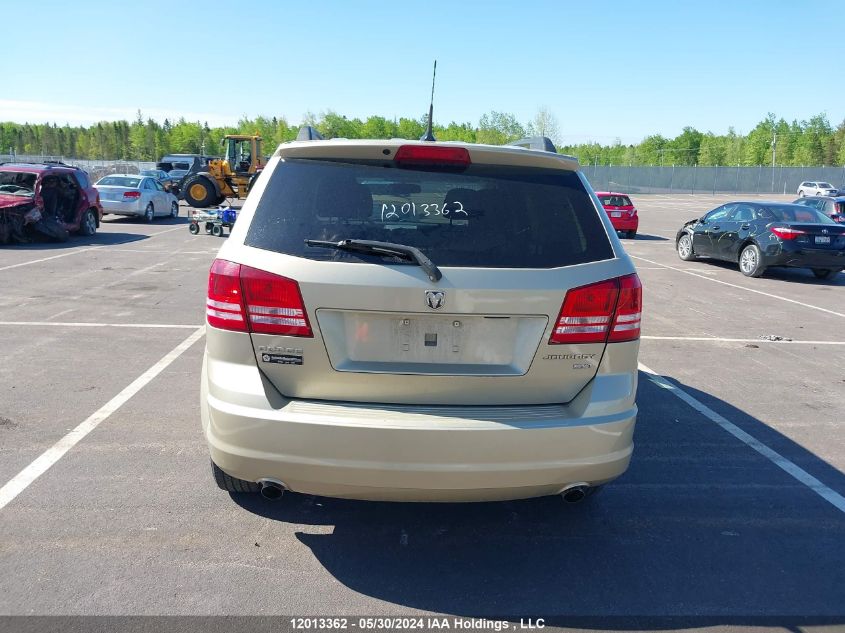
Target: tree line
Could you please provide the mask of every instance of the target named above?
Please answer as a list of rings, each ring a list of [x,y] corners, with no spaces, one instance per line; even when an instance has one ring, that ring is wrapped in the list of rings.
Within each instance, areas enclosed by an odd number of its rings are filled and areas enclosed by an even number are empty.
[[[434,124],[436,139],[495,144],[502,144],[527,136],[538,134],[548,136],[556,142],[559,152],[576,156],[583,164],[614,165],[668,165],[735,166],[781,165],[794,166],[845,165],[845,120],[834,128],[823,113],[806,120],[789,122],[770,113],[747,134],[739,134],[731,127],[726,134],[705,133],[688,126],[674,138],[651,134],[637,144],[624,144],[618,141],[608,144],[593,143],[569,144],[562,142],[558,123],[547,108],[540,108],[532,120],[523,124],[512,114],[494,111],[484,114],[477,123]],[[50,124],[0,123],[0,154],[10,153],[88,159],[115,159],[153,161],[168,153],[191,153],[220,154],[221,139],[227,134],[260,134],[265,141],[265,153],[269,154],[278,144],[295,139],[301,124],[291,124],[283,117],[244,118],[232,127],[211,127],[206,123],[166,119],[160,123],[139,113],[134,121],[104,121],[88,127]],[[314,126],[325,138],[419,138],[425,131],[427,117],[390,119],[373,115],[364,120],[327,111],[318,115],[307,113],[302,123]]]

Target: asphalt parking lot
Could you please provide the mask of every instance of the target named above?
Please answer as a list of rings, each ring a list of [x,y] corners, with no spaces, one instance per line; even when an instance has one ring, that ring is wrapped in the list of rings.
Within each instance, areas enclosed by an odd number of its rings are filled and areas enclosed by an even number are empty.
[[[277,503],[222,492],[213,483],[200,427],[198,399],[206,275],[221,239],[188,233],[186,215],[150,224],[108,216],[94,238],[0,249],[0,333],[3,343],[0,416],[0,615],[162,615],[388,615],[426,612],[471,617],[546,617],[546,622],[590,629],[646,630],[707,627],[813,631],[845,629],[845,273],[820,282],[808,271],[771,271],[759,279],[745,279],[733,265],[679,261],[672,241],[679,226],[728,198],[689,196],[632,196],[641,214],[640,235],[624,244],[636,261],[645,291],[636,449],[630,471],[600,494],[574,506],[553,498],[490,504],[434,505],[366,503],[289,495]]]

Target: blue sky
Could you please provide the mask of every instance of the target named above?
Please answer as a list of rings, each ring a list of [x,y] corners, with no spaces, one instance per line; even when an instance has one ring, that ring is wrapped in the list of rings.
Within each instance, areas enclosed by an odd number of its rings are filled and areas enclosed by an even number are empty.
[[[696,2],[582,0],[578,2],[426,1],[233,2],[174,0],[124,2],[39,0],[37,17],[29,3],[7,0],[2,9],[4,25],[27,24],[27,28],[5,28],[1,55],[0,120],[86,124],[99,119],[132,118],[137,109],[157,119],[185,117],[218,125],[261,114],[299,123],[304,113],[331,110],[350,116],[418,117],[427,111],[432,60],[438,59],[435,122],[476,122],[491,109],[512,113],[524,123],[543,105],[555,115],[564,141],[634,142],[651,133],[676,136],[684,125],[723,134],[729,126],[746,133],[770,111],[791,121],[824,112],[835,126],[845,118],[841,28],[845,20],[845,3],[840,0]]]

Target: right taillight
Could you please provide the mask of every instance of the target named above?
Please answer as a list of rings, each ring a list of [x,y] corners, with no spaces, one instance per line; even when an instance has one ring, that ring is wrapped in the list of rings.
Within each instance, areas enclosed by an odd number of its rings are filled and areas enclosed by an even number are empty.
[[[619,286],[619,296],[608,342],[618,342],[634,340],[640,338],[640,328],[642,309],[642,285],[637,275],[633,274],[618,278]]]
[[[123,193],[123,198],[128,199],[136,199],[134,200],[140,199],[141,195],[141,191],[127,191]]]
[[[642,292],[641,283],[637,275],[633,274],[572,289],[567,292],[557,321],[549,341],[550,344],[600,343],[629,341],[638,339],[640,335]]]
[[[297,281],[243,265],[219,259],[213,262],[209,276],[207,300],[207,320],[209,325],[220,329],[278,335],[308,337],[313,337]]]

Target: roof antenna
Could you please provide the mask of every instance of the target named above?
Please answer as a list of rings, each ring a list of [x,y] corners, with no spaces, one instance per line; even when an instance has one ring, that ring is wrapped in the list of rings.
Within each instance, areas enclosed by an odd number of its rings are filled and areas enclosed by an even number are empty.
[[[435,59],[433,73],[432,84],[431,99],[428,117],[427,129],[424,135],[419,139],[422,141],[428,141],[432,142],[436,140],[433,134],[433,102],[436,73],[436,61]]]

